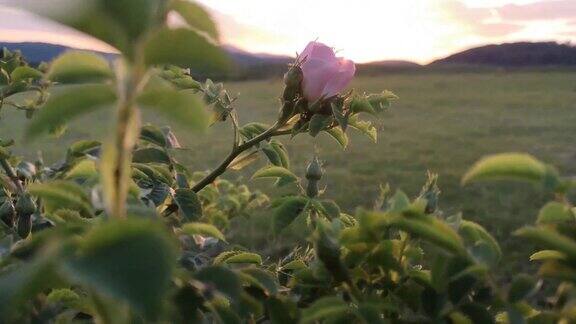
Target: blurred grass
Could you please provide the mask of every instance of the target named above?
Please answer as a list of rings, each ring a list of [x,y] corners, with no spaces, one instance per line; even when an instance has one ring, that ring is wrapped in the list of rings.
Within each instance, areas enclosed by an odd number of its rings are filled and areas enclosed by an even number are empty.
[[[503,243],[508,258],[527,258],[528,252],[524,242],[511,237],[511,232],[525,224],[533,222],[538,210],[549,197],[540,189],[526,184],[506,183],[474,184],[463,188],[460,184],[461,175],[479,158],[488,154],[513,151],[530,153],[546,162],[556,165],[565,176],[576,172],[576,147],[573,139],[576,134],[576,72],[550,72],[421,73],[393,74],[387,76],[357,78],[353,87],[373,93],[387,88],[401,97],[378,123],[379,138],[376,144],[359,134],[352,134],[350,146],[344,151],[326,134],[315,138],[305,135],[283,140],[287,145],[295,171],[302,176],[306,162],[316,153],[326,162],[326,197],[337,200],[348,213],[358,206],[370,207],[377,194],[379,183],[388,183],[394,188],[401,188],[410,195],[416,195],[424,181],[426,169],[440,174],[439,184],[442,190],[441,207],[447,215],[462,211],[465,218],[480,222]],[[179,158],[194,170],[205,170],[216,165],[230,149],[231,131],[227,125],[218,125],[203,135],[175,128],[181,142],[188,150],[177,153]],[[242,82],[225,84],[231,94],[239,94],[237,105],[241,122],[258,121],[271,122],[276,118],[281,85],[279,81]],[[19,153],[33,157],[36,150],[43,150],[46,161],[54,161],[61,156],[67,145],[75,140],[93,137],[102,138],[111,130],[110,118],[104,113],[98,113],[73,123],[63,138],[43,140],[17,149]],[[271,214],[265,211],[253,222],[242,222],[242,228],[234,234],[238,242],[257,248],[270,247],[264,224]],[[0,121],[0,137],[19,139],[26,122],[22,113],[5,110]],[[249,185],[270,191],[272,186],[266,181],[250,181]],[[226,178],[248,177],[255,166],[241,173],[228,173]],[[157,125],[164,122],[153,116],[145,116],[145,120],[153,120]],[[285,194],[290,188],[279,191],[272,190],[273,195]]]

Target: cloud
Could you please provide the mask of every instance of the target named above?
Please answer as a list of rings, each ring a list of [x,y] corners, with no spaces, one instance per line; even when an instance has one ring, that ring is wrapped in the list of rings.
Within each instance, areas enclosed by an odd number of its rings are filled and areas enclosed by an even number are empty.
[[[495,38],[500,38],[513,35],[533,26],[534,23],[545,22],[551,26],[558,23],[566,22],[566,26],[571,27],[576,27],[576,0],[542,0],[525,4],[507,4],[498,6],[486,7],[476,7],[468,6],[460,0],[446,0],[442,7],[445,12],[451,20],[456,22],[466,31],[480,37]],[[566,35],[573,34],[572,30],[564,30],[558,30],[558,34]]]
[[[576,19],[576,0],[549,0],[547,1],[541,1],[533,3],[521,5],[511,4],[496,8],[498,14],[503,20],[516,21],[544,20],[565,19]]]
[[[255,26],[238,22],[233,16],[211,9],[209,9],[211,15],[217,23],[219,31],[222,36],[222,41],[227,44],[233,43],[238,44],[241,46],[250,43],[264,43],[269,44],[283,41],[283,37],[281,37],[277,34],[269,32],[257,26]]]
[[[482,23],[480,24],[476,24],[471,26],[471,31],[480,36],[489,37],[500,37],[504,35],[512,34],[521,30],[525,27],[522,25],[510,23]]]
[[[456,0],[448,0],[443,3],[442,9],[448,21],[456,22],[460,28],[468,33],[481,37],[494,38],[510,35],[523,29],[523,25],[518,23],[503,21],[495,10],[491,8],[482,7],[482,8],[469,7],[460,1]]]

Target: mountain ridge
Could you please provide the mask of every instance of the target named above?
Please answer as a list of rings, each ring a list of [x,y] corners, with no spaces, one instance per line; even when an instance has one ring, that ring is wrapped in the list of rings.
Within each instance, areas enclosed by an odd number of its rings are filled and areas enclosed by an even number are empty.
[[[550,42],[519,42],[496,44],[492,44],[476,47],[461,51],[440,59],[436,60],[429,64],[431,66],[448,65],[472,65],[479,66],[516,67],[557,66],[572,66],[576,65],[576,46],[549,41]]]
[[[384,60],[357,64],[357,73],[363,75],[376,75],[389,72],[458,67],[459,68],[489,67],[506,68],[538,67],[561,66],[576,66],[576,47],[570,44],[562,44],[555,42],[516,42],[514,43],[492,44],[467,49],[434,61],[426,65],[404,60]],[[260,79],[281,76],[287,65],[294,61],[294,57],[264,53],[253,53],[228,45],[221,47],[228,53],[231,59],[235,64],[235,68],[227,78],[243,80],[248,79]],[[37,65],[41,62],[47,62],[64,52],[68,50],[79,50],[75,48],[62,45],[38,42],[0,42],[0,48],[6,47],[10,50],[19,49],[32,65]],[[102,55],[111,61],[118,54],[88,50]]]

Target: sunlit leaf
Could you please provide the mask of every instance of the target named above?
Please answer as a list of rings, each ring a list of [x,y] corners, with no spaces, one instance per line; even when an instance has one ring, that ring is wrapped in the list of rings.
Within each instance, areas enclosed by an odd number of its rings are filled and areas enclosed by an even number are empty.
[[[342,146],[344,150],[347,146],[349,142],[348,136],[346,134],[342,129],[338,127],[336,127],[326,130],[327,133]]]
[[[155,147],[147,147],[145,148],[138,149],[133,152],[133,161],[137,163],[161,163],[170,164],[171,160],[167,153],[163,150]]]
[[[28,191],[34,196],[42,198],[44,205],[48,212],[54,211],[58,209],[69,209],[78,211],[85,216],[89,216],[93,215],[93,209],[89,202],[89,198],[82,188],[74,183],[65,181],[53,181],[55,182],[39,183],[32,184],[28,187]]]
[[[66,179],[84,179],[97,176],[97,170],[95,162],[92,160],[86,159],[79,162],[70,169],[66,174]]]
[[[305,324],[312,323],[316,323],[321,320],[327,320],[333,317],[348,313],[350,309],[348,305],[338,297],[324,297],[314,302],[311,306],[303,310],[302,315],[301,321],[298,323]]]
[[[370,101],[363,95],[358,95],[353,97],[350,103],[350,109],[355,113],[365,112],[371,114],[375,114],[376,112],[373,107]]]
[[[116,95],[113,89],[109,85],[91,84],[70,86],[63,89],[50,97],[46,103],[35,116],[26,130],[25,135],[26,139],[33,139],[48,131],[57,125],[62,125],[77,117],[100,109],[110,107],[116,101]]]
[[[140,140],[144,140],[157,145],[161,147],[166,147],[167,144],[165,135],[164,134],[161,130],[161,129],[155,126],[151,125],[145,125],[141,127],[140,136]]]
[[[224,252],[217,257],[214,261],[214,265],[223,264],[246,263],[261,264],[262,260],[261,256],[255,253],[246,252],[242,251],[227,251],[229,252]]]
[[[16,82],[26,80],[37,80],[42,78],[43,74],[39,71],[31,67],[27,66],[20,66],[13,70],[10,76],[12,82]]]
[[[261,289],[265,291],[269,295],[274,295],[278,293],[279,288],[279,284],[277,279],[273,273],[269,271],[257,268],[245,268],[247,269],[242,269],[242,273],[246,279],[248,276],[250,283],[257,286]]]
[[[189,235],[200,235],[212,237],[216,238],[223,241],[226,241],[224,235],[214,226],[210,224],[193,222],[194,223],[188,223],[183,226],[182,229],[183,232]]]
[[[209,13],[201,6],[197,4],[190,1],[184,0],[175,0],[171,2],[170,10],[171,9],[175,11],[185,20],[187,24],[196,29],[200,31],[204,32],[217,41],[219,37],[217,28],[211,18]]]
[[[289,226],[302,212],[308,203],[308,199],[304,197],[296,196],[288,197],[282,200],[281,204],[275,209],[272,222],[273,226],[273,230],[275,234],[279,234],[283,230]]]
[[[146,43],[144,50],[145,60],[148,65],[153,65],[172,64],[191,69],[198,72],[226,71],[229,66],[229,62],[228,58],[220,48],[205,37],[193,30],[183,28],[173,29],[164,28],[155,32]]]
[[[50,69],[47,74],[47,77],[52,81],[63,83],[75,83],[101,81],[112,77],[113,73],[107,61],[102,57],[94,53],[79,51],[69,51],[56,58],[51,64]]]
[[[126,302],[141,314],[150,319],[156,319],[168,289],[175,260],[175,255],[172,243],[169,239],[161,225],[142,220],[132,219],[131,220],[111,221],[94,229],[82,239],[77,255],[67,263],[67,268],[75,281],[103,295],[115,298]]]
[[[261,169],[257,171],[253,174],[252,179],[263,178],[276,178],[280,179],[284,182],[295,182],[298,178],[289,170],[285,168],[277,166],[266,167]]]
[[[454,231],[449,225],[431,216],[423,216],[421,217],[398,217],[391,223],[395,226],[403,230],[428,240],[446,249],[455,253],[465,255],[466,252],[462,244],[461,238]]]
[[[561,252],[554,250],[543,250],[535,253],[530,256],[530,261],[552,260],[564,260],[566,259],[566,255]]]
[[[542,182],[546,174],[547,170],[546,165],[527,154],[515,153],[504,153],[486,157],[475,163],[462,178],[462,183],[467,183],[480,180],[490,180],[505,179],[520,180],[538,182]]]
[[[492,252],[492,256],[493,254],[499,262],[502,256],[502,252],[500,247],[498,243],[483,227],[476,223],[469,221],[464,221],[461,222],[459,230],[461,234],[463,239],[472,245],[482,242],[486,244]]]
[[[369,137],[373,142],[377,142],[377,131],[370,121],[367,121],[361,120],[356,116],[352,116],[349,120],[349,126],[358,130],[362,133]]]
[[[84,0],[80,2],[75,0],[59,0],[56,6],[50,2],[25,2],[20,5],[24,8],[45,16],[106,42],[131,57],[135,40],[139,38],[150,28],[160,22],[159,10],[163,4],[163,0]]]
[[[574,214],[570,208],[564,204],[557,202],[549,202],[541,209],[538,215],[537,222],[539,224],[546,224],[567,223],[575,220]]]
[[[245,167],[258,160],[259,156],[258,151],[251,151],[253,152],[244,153],[235,158],[229,165],[228,168],[234,170],[240,170]]]
[[[141,108],[149,110],[166,117],[174,122],[190,129],[202,130],[208,127],[209,121],[209,116],[207,112],[204,108],[203,102],[195,95],[189,92],[178,91],[171,89],[152,89],[144,92],[137,100]]]
[[[557,232],[550,229],[531,227],[525,227],[515,232],[516,235],[526,238],[538,244],[546,249],[556,250],[564,254],[571,259],[576,259],[576,241]]]

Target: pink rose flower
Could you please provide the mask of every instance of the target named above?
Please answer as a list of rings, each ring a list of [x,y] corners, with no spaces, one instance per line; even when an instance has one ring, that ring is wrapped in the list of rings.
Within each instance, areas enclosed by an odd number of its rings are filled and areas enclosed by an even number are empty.
[[[342,58],[336,56],[333,49],[321,43],[313,41],[309,43],[299,57],[302,62],[301,68],[303,73],[303,83],[302,83],[304,95],[309,102],[313,102],[321,98],[329,98],[339,93],[346,88],[352,79],[355,73],[355,66],[353,61]]]

